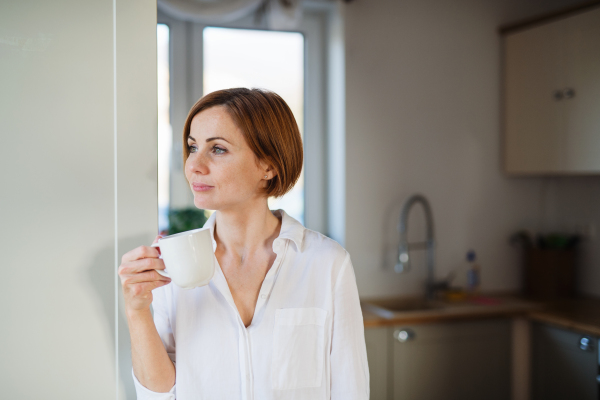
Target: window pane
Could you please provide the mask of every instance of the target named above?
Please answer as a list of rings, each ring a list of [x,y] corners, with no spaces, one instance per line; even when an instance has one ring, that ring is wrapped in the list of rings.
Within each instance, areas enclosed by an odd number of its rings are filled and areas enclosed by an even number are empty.
[[[304,123],[304,36],[296,32],[286,32],[251,30],[208,27],[203,31],[203,82],[205,94],[222,89],[235,87],[262,88],[276,92],[285,100],[291,109],[297,122],[302,136]],[[292,191],[279,199],[269,198],[270,209],[283,209],[291,216],[304,223],[304,174],[302,173],[298,182]]]
[[[169,58],[169,27],[164,24],[157,24],[157,62],[158,96],[158,196],[159,218],[159,231],[168,230],[169,193],[170,158],[172,143],[172,130],[170,120]]]

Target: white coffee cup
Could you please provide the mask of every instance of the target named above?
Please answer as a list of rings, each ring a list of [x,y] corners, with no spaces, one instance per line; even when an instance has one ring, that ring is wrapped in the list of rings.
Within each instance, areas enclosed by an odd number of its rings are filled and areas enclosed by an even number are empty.
[[[160,248],[161,256],[165,264],[165,270],[156,270],[159,274],[172,279],[172,282],[185,289],[190,289],[202,286],[207,285],[212,278],[215,270],[213,246],[209,228],[201,228],[167,236],[159,239],[157,243],[152,244],[152,247],[156,247]]]

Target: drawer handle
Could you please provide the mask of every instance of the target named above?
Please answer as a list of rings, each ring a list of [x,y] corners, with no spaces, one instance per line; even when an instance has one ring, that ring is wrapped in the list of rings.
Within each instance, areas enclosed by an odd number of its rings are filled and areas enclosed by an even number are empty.
[[[575,96],[575,92],[574,89],[570,88],[567,88],[563,90],[564,98],[569,99],[573,98]]]
[[[415,332],[410,329],[401,329],[403,330],[398,330],[394,331],[393,336],[395,339],[402,343],[406,342],[415,338]]]
[[[563,91],[559,90],[555,90],[553,93],[553,96],[556,101],[558,101],[562,100],[564,95],[563,96]]]

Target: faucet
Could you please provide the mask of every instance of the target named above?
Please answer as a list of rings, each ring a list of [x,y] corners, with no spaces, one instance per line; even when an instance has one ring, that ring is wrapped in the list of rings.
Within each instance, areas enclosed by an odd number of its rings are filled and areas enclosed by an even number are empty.
[[[398,226],[398,230],[400,234],[400,239],[398,253],[398,259],[394,269],[398,273],[402,273],[410,270],[410,264],[409,249],[426,249],[427,253],[426,261],[427,265],[427,269],[426,296],[429,301],[434,299],[436,290],[447,287],[448,283],[443,281],[436,284],[434,274],[434,248],[435,244],[434,237],[433,218],[430,205],[427,199],[423,195],[415,194],[405,200],[402,209]],[[427,240],[423,242],[409,244],[407,237],[407,228],[409,212],[415,203],[421,203],[425,211]]]

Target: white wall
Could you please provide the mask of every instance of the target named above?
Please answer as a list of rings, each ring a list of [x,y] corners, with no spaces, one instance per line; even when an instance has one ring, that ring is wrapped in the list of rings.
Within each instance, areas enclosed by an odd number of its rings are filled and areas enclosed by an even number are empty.
[[[396,226],[402,201],[412,193],[419,192],[429,198],[433,208],[437,246],[437,276],[442,279],[449,271],[462,263],[467,249],[475,249],[482,267],[483,290],[518,290],[520,283],[519,254],[507,244],[509,235],[520,228],[538,229],[544,225],[544,180],[535,178],[509,179],[502,174],[500,158],[501,41],[497,29],[500,25],[554,10],[576,2],[572,1],[438,0],[355,0],[344,7],[346,50],[346,246],[352,257],[361,297],[373,297],[424,293],[425,269],[422,254],[414,251],[416,260],[412,271],[397,275],[393,270],[398,238]],[[422,213],[416,207],[410,220],[409,239],[418,241],[423,235]]]
[[[152,240],[157,229],[156,154],[156,2],[141,1],[117,2],[117,139],[115,143],[113,51],[113,0],[71,0],[0,2],[0,130],[2,137],[0,152],[1,224],[0,243],[2,287],[0,291],[0,340],[3,346],[0,361],[0,386],[3,398],[26,399],[94,399],[133,398],[128,330],[122,315],[122,302],[116,301],[121,291],[116,274],[117,263],[125,251]],[[115,155],[119,167],[115,176]]]
[[[600,296],[600,239],[599,235],[600,221],[600,177],[561,177],[559,178],[548,178],[546,184],[546,207],[548,215],[545,228],[546,231],[556,231],[579,232],[585,235],[581,248],[577,285],[580,292],[585,295]]]

